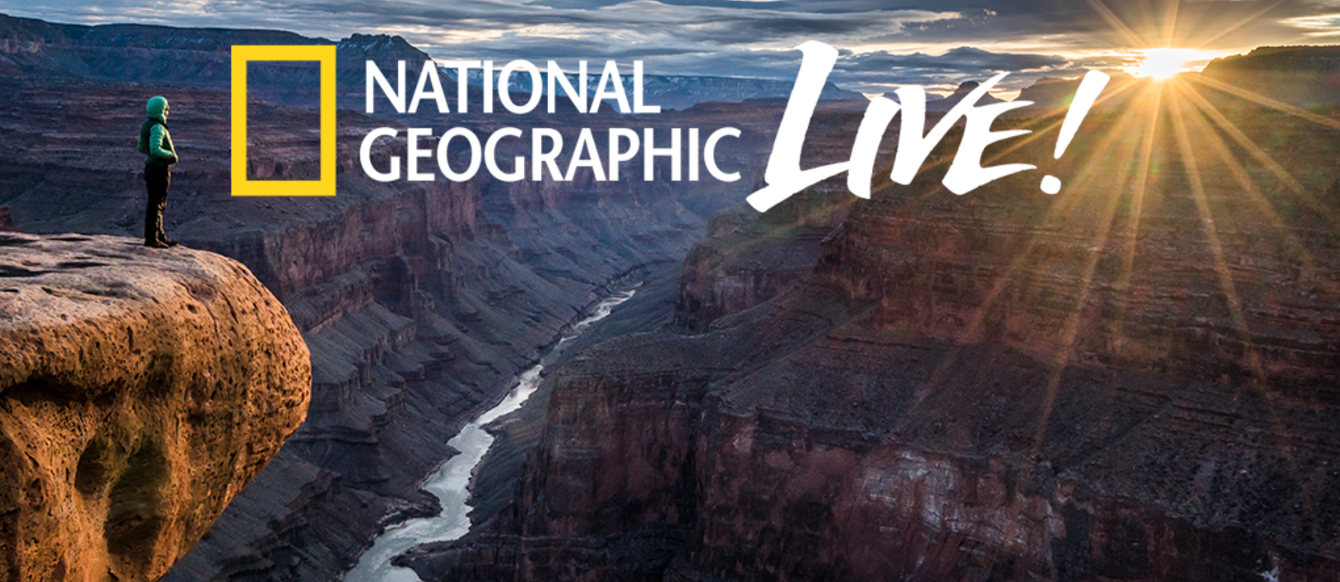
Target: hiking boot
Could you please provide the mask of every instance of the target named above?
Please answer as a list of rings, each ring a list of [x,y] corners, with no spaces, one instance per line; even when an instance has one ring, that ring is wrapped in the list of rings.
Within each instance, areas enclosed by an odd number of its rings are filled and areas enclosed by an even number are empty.
[[[174,239],[169,238],[165,238],[158,241],[170,247],[175,247],[180,243]]]
[[[161,241],[147,241],[144,243],[144,247],[165,249],[170,247],[169,245]]]

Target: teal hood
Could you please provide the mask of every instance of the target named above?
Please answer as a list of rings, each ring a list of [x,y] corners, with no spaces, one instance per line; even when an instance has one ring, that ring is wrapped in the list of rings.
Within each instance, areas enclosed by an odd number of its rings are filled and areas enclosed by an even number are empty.
[[[148,100],[146,109],[148,117],[165,122],[163,113],[167,109],[168,103],[165,97],[159,96],[154,96]]]

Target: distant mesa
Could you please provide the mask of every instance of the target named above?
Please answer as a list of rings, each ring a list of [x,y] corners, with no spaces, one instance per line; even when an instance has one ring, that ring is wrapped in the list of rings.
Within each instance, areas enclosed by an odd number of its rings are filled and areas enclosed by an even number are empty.
[[[947,112],[955,106],[981,85],[976,81],[969,81],[963,83],[950,95],[942,99],[927,102],[927,111],[936,112]],[[980,98],[977,103],[980,106],[988,105],[1001,102],[1001,100],[988,93]]]
[[[644,83],[648,102],[658,104],[667,109],[684,109],[699,103],[714,102],[740,103],[747,100],[770,99],[787,99],[794,85],[793,81],[749,78],[671,75],[646,75]],[[843,89],[828,81],[820,94],[820,100],[832,101],[867,100],[859,93]]]
[[[1022,90],[1017,99],[1033,102],[1032,108],[1049,109],[1063,109],[1068,108],[1081,82],[1081,78],[1059,78],[1045,77],[1038,80],[1032,85]],[[1136,77],[1122,71],[1109,71],[1110,80],[1099,98],[1101,102],[1096,106],[1105,107],[1119,106],[1127,102],[1137,95],[1139,91],[1127,90],[1128,86],[1139,81]]]

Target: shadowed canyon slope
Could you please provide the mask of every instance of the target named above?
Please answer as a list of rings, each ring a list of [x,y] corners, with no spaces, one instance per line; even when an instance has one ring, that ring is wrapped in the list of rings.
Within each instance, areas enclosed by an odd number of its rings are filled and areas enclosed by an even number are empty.
[[[829,184],[751,221],[744,215],[720,215],[686,262],[675,319],[682,330],[637,334],[593,348],[551,375],[547,418],[507,508],[491,526],[458,543],[422,545],[400,560],[426,580],[1206,580],[1340,580],[1340,436],[1336,376],[1340,369],[1340,269],[1336,215],[1340,167],[1316,161],[1338,159],[1340,132],[1303,116],[1252,108],[1224,113],[1204,108],[1189,84],[1171,82],[1139,89],[1129,110],[1093,114],[1063,160],[1051,164],[1055,118],[1027,122],[1042,131],[1020,148],[988,150],[987,160],[1043,162],[1044,167],[956,197],[937,184],[944,162],[908,187],[878,187],[871,199],[818,205],[826,190],[842,200],[842,184]],[[1042,195],[1036,182],[1044,172],[1066,177],[1059,196]],[[838,225],[822,240],[812,230],[831,221]],[[809,270],[796,269],[796,256],[813,256]]]
[[[240,264],[211,253],[182,249],[151,251],[134,239],[104,236],[39,236],[7,233],[0,238],[0,386],[0,581],[66,580],[155,581],[191,549],[229,503],[256,476],[305,417],[312,386],[308,350],[282,305]]]

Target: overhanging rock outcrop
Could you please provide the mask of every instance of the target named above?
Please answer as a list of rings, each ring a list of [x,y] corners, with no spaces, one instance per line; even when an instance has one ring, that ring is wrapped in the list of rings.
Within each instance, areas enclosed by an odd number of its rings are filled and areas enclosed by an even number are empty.
[[[311,377],[309,351],[284,307],[240,263],[214,254],[182,248],[148,249],[129,238],[73,235],[40,236],[0,232],[0,581],[93,580],[156,580],[200,539],[224,508],[265,465],[305,417],[310,395]]]

